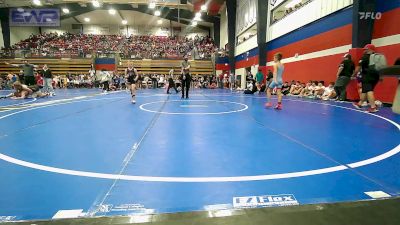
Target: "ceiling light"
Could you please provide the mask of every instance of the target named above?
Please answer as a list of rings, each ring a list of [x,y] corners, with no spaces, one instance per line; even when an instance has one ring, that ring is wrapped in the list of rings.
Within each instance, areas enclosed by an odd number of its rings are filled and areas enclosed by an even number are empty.
[[[207,10],[207,6],[206,5],[202,5],[201,8],[202,11],[206,11]]]
[[[41,5],[41,1],[39,0],[33,0],[33,4],[39,6]]]
[[[192,24],[192,26],[197,26],[198,22],[197,24],[197,21],[193,21]]]
[[[116,14],[116,10],[114,9],[110,9],[108,10],[109,14],[114,15]]]
[[[149,2],[149,7],[150,9],[154,9],[156,5],[155,2],[151,2],[150,4]]]
[[[160,16],[161,14],[162,13],[158,10],[157,9],[154,13],[155,16]]]
[[[93,0],[92,3],[93,6],[96,7],[100,7],[100,4],[98,0]]]
[[[68,14],[70,12],[68,8],[62,8],[62,11],[66,14]]]
[[[122,20],[122,24],[125,25],[127,24],[127,20]]]
[[[158,21],[157,19],[157,24],[161,25],[163,22],[160,18]]]
[[[201,13],[199,12],[198,11],[195,15],[195,16],[200,18],[201,17]]]
[[[90,22],[90,18],[87,17],[85,18],[84,19],[85,22]]]

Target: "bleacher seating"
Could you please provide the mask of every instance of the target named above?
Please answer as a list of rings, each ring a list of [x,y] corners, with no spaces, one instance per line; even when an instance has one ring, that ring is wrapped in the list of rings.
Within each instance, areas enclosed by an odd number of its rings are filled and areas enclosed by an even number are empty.
[[[92,59],[49,59],[42,58],[38,59],[28,59],[28,62],[37,65],[41,67],[45,64],[52,70],[53,74],[58,75],[65,75],[70,73],[75,74],[87,74],[90,68],[90,64],[92,63]],[[11,72],[12,73],[18,74],[21,68],[6,65],[2,62],[0,65],[0,73],[3,74]],[[8,62],[14,64],[20,64],[22,59],[7,59],[3,62]]]
[[[41,58],[39,59],[28,59],[29,63],[41,66],[45,64],[52,70],[53,74],[57,75],[78,74],[88,74],[92,60],[90,59],[53,59]],[[122,74],[127,66],[128,62],[132,62],[133,64],[141,74],[167,74],[171,68],[175,68],[175,73],[177,76],[180,72],[180,68],[181,60],[122,60],[119,66],[117,67],[119,72]],[[211,60],[192,60],[191,63],[192,67],[191,71],[193,75],[209,75],[213,74],[213,66]],[[0,74],[13,73],[18,74],[20,69],[19,68],[10,66],[0,62]],[[15,64],[20,64],[22,59],[5,59],[3,61]]]
[[[152,73],[161,74],[168,74],[171,68],[174,68],[174,74],[176,75],[180,74],[181,70],[181,64],[182,60],[121,60],[121,64],[118,68],[118,72],[123,73],[126,68],[129,62],[133,63],[134,67],[136,67],[139,72],[143,74],[154,74]],[[191,73],[194,75],[209,75],[213,74],[213,66],[211,60],[194,60],[190,61],[191,65]]]

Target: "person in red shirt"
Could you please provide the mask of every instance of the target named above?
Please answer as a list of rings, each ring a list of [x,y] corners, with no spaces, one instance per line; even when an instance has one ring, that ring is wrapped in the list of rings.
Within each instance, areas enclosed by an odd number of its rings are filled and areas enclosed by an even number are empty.
[[[36,84],[41,88],[43,87],[44,81],[42,76],[38,73],[36,73],[35,76]]]

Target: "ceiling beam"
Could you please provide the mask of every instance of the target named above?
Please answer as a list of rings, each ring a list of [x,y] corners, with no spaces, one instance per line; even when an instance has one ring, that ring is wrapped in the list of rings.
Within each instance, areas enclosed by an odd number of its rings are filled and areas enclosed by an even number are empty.
[[[75,16],[71,17],[78,23],[82,23],[82,22],[78,20]]]
[[[125,19],[120,11],[121,10],[117,10],[118,13],[121,19],[121,20],[125,20]]]

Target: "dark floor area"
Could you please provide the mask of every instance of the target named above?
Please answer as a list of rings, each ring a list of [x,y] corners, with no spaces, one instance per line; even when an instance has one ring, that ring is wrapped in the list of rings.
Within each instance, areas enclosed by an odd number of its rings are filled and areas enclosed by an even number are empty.
[[[47,221],[16,222],[11,224],[20,225],[93,225],[111,224],[115,225],[136,224],[167,225],[400,225],[400,198],[393,198],[391,199],[366,201],[328,204],[305,205],[289,207],[267,208],[232,210],[207,211],[197,212],[168,214],[154,215],[141,215],[118,217],[105,217],[85,219],[70,219]],[[6,225],[12,223],[2,223]]]

